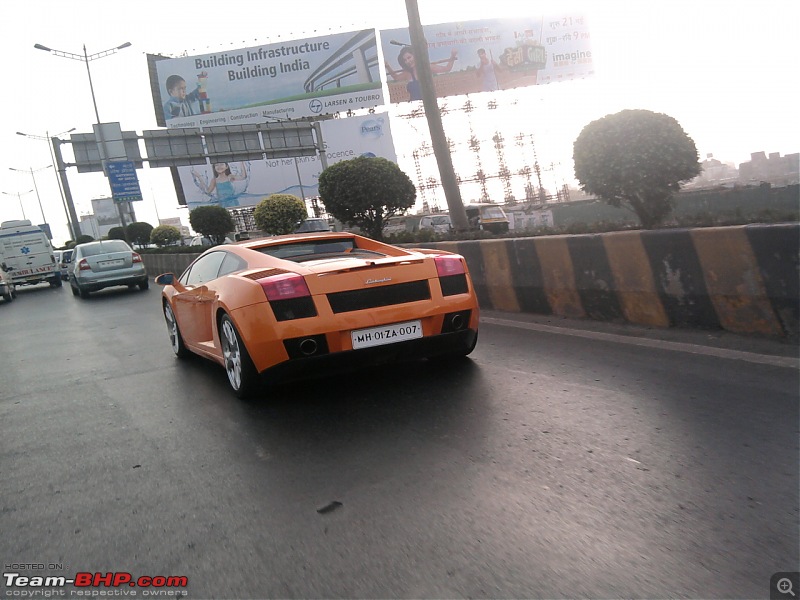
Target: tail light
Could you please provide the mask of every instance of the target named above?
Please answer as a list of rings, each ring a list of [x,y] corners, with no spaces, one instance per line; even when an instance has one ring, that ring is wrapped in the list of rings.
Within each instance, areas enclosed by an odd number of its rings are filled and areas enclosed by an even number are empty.
[[[132,261],[134,264],[137,263],[141,263],[142,259],[141,255],[133,251],[132,256]]]
[[[80,271],[91,270],[91,268],[87,260],[85,259],[81,259],[78,266]]]
[[[262,287],[268,300],[273,301],[287,300],[311,295],[304,278],[300,275],[289,273],[282,274],[258,280],[258,282]]]
[[[460,256],[440,256],[434,258],[441,287],[443,296],[449,296],[467,293],[468,287],[464,265]]]
[[[294,273],[284,273],[277,275],[256,280],[264,291],[277,321],[284,321],[312,317],[317,315],[315,304],[304,278]]]
[[[438,277],[444,277],[453,275],[464,274],[465,272],[461,258],[457,256],[439,256],[434,258],[437,270]]]

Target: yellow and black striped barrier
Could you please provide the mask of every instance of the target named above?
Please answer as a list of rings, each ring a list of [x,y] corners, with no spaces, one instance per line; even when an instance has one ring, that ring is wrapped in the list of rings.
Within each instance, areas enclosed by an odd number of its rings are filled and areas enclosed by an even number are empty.
[[[482,308],[553,315],[565,317],[623,321],[657,327],[721,328],[732,332],[797,337],[800,320],[800,224],[784,224],[710,228],[615,232],[602,234],[554,236],[483,241],[433,243],[424,245],[458,252],[466,257]]]

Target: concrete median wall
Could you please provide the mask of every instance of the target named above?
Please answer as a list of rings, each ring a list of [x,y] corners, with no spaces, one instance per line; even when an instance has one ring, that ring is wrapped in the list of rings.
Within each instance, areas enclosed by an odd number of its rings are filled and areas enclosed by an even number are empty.
[[[481,306],[486,309],[625,322],[656,327],[685,327],[723,329],[738,333],[797,338],[800,332],[800,224],[791,224],[617,232],[601,234],[429,243],[422,246],[456,252],[466,257]],[[149,274],[182,271],[196,255],[148,255],[144,256]]]

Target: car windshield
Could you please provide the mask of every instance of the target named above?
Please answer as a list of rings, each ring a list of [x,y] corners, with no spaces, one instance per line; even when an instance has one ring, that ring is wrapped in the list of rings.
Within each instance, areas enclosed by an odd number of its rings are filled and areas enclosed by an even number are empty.
[[[483,218],[500,219],[504,219],[505,215],[501,208],[494,207],[486,207],[482,208]]]
[[[377,256],[384,256],[383,254],[358,248],[355,244],[353,239],[344,238],[331,240],[313,240],[276,245],[272,245],[255,249],[260,252],[277,258],[301,262],[342,255],[363,257],[364,255]]]
[[[118,252],[130,252],[131,250],[129,246],[122,240],[107,240],[81,246],[80,249],[82,256],[93,256],[107,253]]]

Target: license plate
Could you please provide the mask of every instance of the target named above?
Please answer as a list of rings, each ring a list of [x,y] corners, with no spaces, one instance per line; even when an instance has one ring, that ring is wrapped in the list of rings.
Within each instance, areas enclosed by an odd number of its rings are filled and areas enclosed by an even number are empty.
[[[411,321],[351,331],[352,343],[353,349],[357,349],[389,344],[423,337],[421,322],[420,320]]]
[[[123,259],[113,259],[115,260],[98,261],[98,265],[102,267],[110,267],[121,266],[125,263]]]

